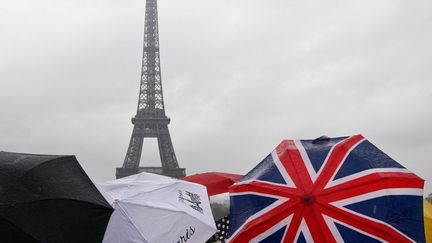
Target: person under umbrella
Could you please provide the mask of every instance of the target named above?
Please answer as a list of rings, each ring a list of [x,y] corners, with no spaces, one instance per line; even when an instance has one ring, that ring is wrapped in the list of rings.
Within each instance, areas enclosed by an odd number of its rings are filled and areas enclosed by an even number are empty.
[[[4,152],[0,152],[0,242],[11,243],[33,243],[37,242],[48,243],[91,243],[102,242],[105,230],[113,210],[88,177],[74,156],[40,155]]]

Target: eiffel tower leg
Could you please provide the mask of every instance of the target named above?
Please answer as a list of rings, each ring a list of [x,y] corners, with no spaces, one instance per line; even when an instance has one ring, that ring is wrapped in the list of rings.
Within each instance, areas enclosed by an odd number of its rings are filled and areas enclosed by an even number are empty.
[[[140,161],[142,151],[144,136],[139,130],[141,130],[135,126],[134,126],[127,153],[123,164],[123,168],[134,169],[138,169]]]
[[[159,134],[158,137],[158,141],[159,149],[162,165],[163,168],[172,169],[179,168],[179,167],[172,143],[169,132],[168,131],[168,127],[165,127],[165,129],[166,133]]]

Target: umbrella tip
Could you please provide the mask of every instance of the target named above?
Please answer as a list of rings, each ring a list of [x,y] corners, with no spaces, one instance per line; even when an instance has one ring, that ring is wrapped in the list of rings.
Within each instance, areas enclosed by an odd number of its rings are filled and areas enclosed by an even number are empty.
[[[319,144],[324,143],[329,141],[331,139],[327,136],[323,135],[324,136],[321,136],[317,138],[312,141],[312,144]]]
[[[315,197],[312,195],[304,195],[301,199],[304,204],[310,205],[314,203],[315,201]]]

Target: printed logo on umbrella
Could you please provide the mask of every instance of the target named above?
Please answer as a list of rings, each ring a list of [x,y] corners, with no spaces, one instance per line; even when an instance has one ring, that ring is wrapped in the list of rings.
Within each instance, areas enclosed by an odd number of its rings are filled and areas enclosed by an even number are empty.
[[[202,209],[200,205],[201,203],[201,199],[199,194],[193,193],[185,190],[183,194],[183,192],[182,190],[178,190],[179,197],[179,201],[189,206],[195,210],[203,214],[203,207]],[[186,196],[186,197],[184,196],[185,194]]]
[[[195,233],[196,229],[194,227],[190,226],[188,226],[190,227],[185,230],[185,234],[179,237],[179,238],[177,242],[178,243],[184,243],[191,239],[192,237]]]

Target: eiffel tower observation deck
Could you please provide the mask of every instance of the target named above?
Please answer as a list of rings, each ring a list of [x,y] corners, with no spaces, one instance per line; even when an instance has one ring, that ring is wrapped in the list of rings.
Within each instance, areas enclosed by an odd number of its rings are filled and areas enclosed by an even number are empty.
[[[168,127],[171,119],[166,116],[165,111],[162,88],[160,61],[158,21],[157,0],[146,0],[144,42],[141,77],[137,110],[137,114],[132,119],[133,129],[132,134],[126,155],[122,167],[116,169],[116,177],[120,178],[142,172],[149,172],[168,176],[178,178],[185,176],[185,169],[179,167],[172,143]],[[143,144],[145,138],[157,138],[160,158],[161,160],[161,167],[140,167],[140,162]]]

